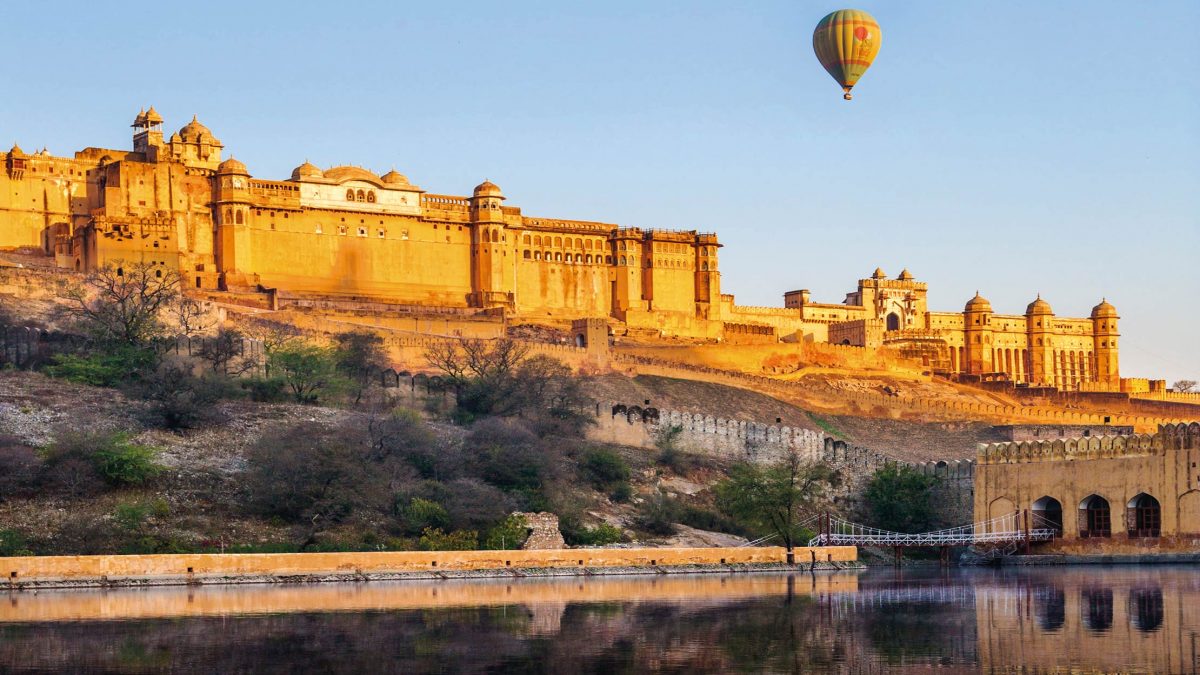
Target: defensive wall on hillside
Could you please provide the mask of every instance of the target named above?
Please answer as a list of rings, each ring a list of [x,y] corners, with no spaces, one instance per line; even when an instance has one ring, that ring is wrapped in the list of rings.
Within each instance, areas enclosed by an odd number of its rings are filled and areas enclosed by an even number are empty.
[[[596,404],[596,425],[589,429],[589,437],[599,441],[656,450],[658,440],[673,429],[678,434],[675,441],[680,450],[730,461],[774,462],[794,452],[804,460],[825,462],[841,473],[842,483],[835,492],[835,498],[854,500],[872,474],[888,465],[906,465],[938,478],[937,495],[941,514],[946,521],[956,524],[970,522],[973,496],[974,459],[911,463],[896,459],[881,451],[855,445],[815,430],[741,420],[726,419],[712,415],[668,410],[615,403],[607,406]]]

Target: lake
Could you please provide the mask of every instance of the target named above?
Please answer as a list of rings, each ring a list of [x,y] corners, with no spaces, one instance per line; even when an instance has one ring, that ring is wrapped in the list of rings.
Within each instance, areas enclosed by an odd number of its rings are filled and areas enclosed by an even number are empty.
[[[0,673],[100,673],[497,672],[568,673],[672,672],[991,673],[1101,672],[1191,673],[1199,669],[1200,569],[1171,566],[1073,568],[872,570],[863,572],[684,575],[269,586],[261,585],[0,593]]]

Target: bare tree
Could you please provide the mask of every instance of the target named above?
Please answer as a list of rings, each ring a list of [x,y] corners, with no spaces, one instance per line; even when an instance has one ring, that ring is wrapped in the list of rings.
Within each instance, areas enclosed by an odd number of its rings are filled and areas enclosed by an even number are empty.
[[[442,373],[455,392],[457,406],[460,412],[470,415],[511,414],[520,410],[521,392],[520,380],[517,376],[518,367],[527,357],[529,350],[527,346],[509,339],[488,340],[469,339],[460,341],[437,342],[426,351],[426,358],[431,365]]]
[[[143,347],[164,336],[166,329],[160,313],[179,298],[179,277],[176,272],[150,262],[107,263],[88,275],[83,282],[69,289],[65,295],[71,302],[67,311],[78,323],[80,330],[99,343]]]
[[[1191,392],[1195,390],[1197,386],[1197,381],[1193,380],[1180,380],[1173,383],[1172,389],[1177,392]]]
[[[239,375],[253,369],[256,365],[253,360],[245,358],[244,349],[245,336],[239,331],[222,327],[217,332],[215,336],[202,339],[199,349],[194,352],[195,356],[209,364],[213,372],[225,375]]]
[[[188,337],[207,332],[215,323],[209,311],[207,303],[180,293],[176,299],[169,304],[168,309],[171,317],[179,328],[179,332]]]

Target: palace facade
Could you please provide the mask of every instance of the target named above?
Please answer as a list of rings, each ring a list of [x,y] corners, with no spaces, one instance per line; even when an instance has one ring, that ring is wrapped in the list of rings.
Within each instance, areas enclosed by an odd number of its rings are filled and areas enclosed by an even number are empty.
[[[495,184],[485,180],[468,195],[430,194],[394,170],[381,175],[353,165],[320,169],[305,161],[285,181],[256,178],[237,158],[222,159],[224,144],[195,118],[167,138],[161,117],[153,107],[135,117],[132,151],[88,147],[67,158],[14,147],[0,158],[0,248],[37,248],[62,267],[83,271],[123,261],[145,261],[179,273],[187,287],[209,292],[280,292],[351,300],[368,299],[413,306],[471,308],[541,319],[607,318],[614,328],[738,343],[815,341],[894,351],[943,373],[1073,389],[1119,391],[1117,311],[1103,300],[1086,318],[1058,318],[1039,296],[1022,315],[997,314],[978,293],[961,312],[930,312],[926,305],[927,287],[906,270],[893,280],[878,269],[841,303],[813,303],[805,290],[785,293],[785,307],[745,307],[721,292],[717,235],[711,233],[634,228],[598,222],[524,215]]]

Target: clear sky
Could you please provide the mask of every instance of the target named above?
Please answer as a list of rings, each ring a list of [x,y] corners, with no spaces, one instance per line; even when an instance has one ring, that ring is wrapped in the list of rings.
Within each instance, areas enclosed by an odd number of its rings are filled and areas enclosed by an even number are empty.
[[[822,2],[511,2],[8,3],[0,15],[5,37],[0,139],[65,155],[84,146],[130,147],[130,122],[140,106],[155,104],[173,131],[196,114],[256,176],[279,179],[306,158],[322,166],[353,163],[382,172],[394,167],[431,192],[465,193],[486,176],[527,214],[717,232],[724,243],[722,286],[742,304],[781,306],[785,290],[809,287],[817,300],[838,302],[878,265],[892,276],[905,267],[929,283],[932,308],[958,311],[978,288],[1001,313],[1020,313],[1039,291],[1060,315],[1083,316],[1105,295],[1122,314],[1122,375],[1200,379],[1200,271],[1200,49],[1200,2],[876,0],[862,4],[883,26],[882,51],[848,103],[811,53],[811,29],[823,15],[844,6]]]

